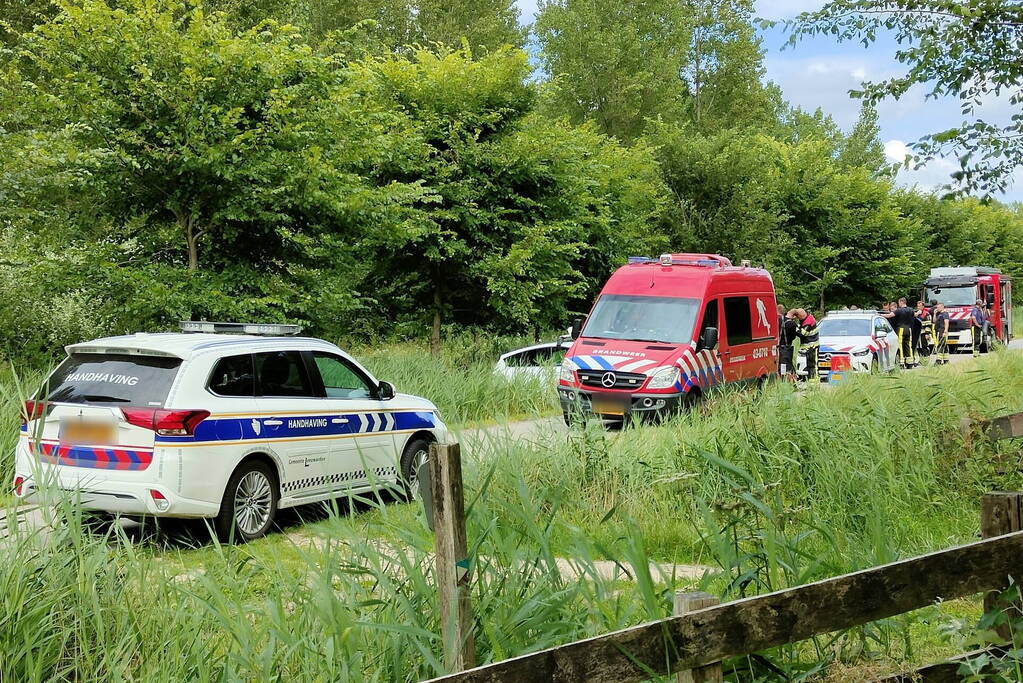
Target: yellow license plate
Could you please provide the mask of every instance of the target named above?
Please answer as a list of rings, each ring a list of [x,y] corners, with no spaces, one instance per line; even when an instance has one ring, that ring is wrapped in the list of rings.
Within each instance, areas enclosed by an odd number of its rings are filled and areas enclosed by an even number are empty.
[[[114,426],[111,422],[79,420],[61,422],[59,441],[66,443],[88,445],[109,445],[115,443],[115,431]]]
[[[594,413],[610,415],[624,416],[628,405],[628,399],[623,397],[594,395],[592,398],[592,409]]]

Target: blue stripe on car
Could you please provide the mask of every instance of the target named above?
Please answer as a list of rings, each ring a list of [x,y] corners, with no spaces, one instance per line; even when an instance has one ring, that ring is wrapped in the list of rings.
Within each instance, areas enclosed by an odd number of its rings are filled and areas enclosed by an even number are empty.
[[[340,436],[352,434],[435,428],[437,424],[436,415],[429,411],[402,411],[389,414],[394,420],[387,420],[384,414],[371,413],[294,415],[284,416],[269,414],[247,417],[218,418],[214,415],[200,422],[192,436],[156,436],[156,441],[161,444],[217,442],[224,441],[245,441],[315,436]],[[266,420],[279,420],[283,423],[277,426],[267,425]],[[339,418],[346,421],[336,423],[332,421]]]

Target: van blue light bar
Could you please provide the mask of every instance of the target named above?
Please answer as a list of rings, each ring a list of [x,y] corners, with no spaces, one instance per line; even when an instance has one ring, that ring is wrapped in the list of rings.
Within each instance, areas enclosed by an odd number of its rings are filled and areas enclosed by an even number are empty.
[[[650,257],[640,256],[632,256],[628,257],[628,264],[643,263],[653,263],[657,260]]]
[[[271,336],[294,336],[301,332],[301,326],[296,324],[231,323],[227,322],[200,321],[180,321],[179,326],[182,332],[191,333],[235,333]]]

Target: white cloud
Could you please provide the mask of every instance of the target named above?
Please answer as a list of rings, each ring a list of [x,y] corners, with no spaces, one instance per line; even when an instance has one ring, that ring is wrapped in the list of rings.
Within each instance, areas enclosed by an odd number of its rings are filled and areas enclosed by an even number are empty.
[[[884,152],[889,161],[896,163],[903,163],[906,157],[910,152],[906,143],[900,140],[893,139],[884,143]]]

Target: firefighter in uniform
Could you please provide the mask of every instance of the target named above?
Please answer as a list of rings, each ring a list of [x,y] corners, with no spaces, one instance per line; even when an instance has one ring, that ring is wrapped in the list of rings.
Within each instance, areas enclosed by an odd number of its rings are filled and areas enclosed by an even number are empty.
[[[944,304],[939,302],[935,306],[933,316],[933,320],[935,339],[935,365],[944,365],[949,363],[948,334],[949,332],[950,320],[948,313],[944,310]]]
[[[806,349],[807,380],[814,379],[817,375],[819,340],[818,324],[813,315],[801,308],[793,311],[788,315],[793,315],[797,323],[797,335],[801,342],[801,347]]]
[[[912,335],[915,313],[913,309],[908,306],[905,298],[900,298],[897,306],[893,312],[881,313],[882,317],[890,318],[898,336],[898,351],[899,365],[904,368],[915,367],[916,361],[912,341]]]

